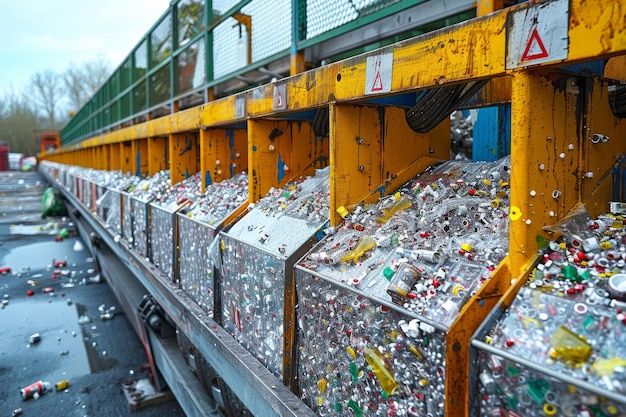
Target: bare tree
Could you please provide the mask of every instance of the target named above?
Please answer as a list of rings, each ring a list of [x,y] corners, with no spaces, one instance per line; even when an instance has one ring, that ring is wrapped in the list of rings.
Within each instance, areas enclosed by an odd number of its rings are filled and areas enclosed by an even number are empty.
[[[56,118],[58,109],[58,105],[63,96],[63,87],[59,75],[49,70],[36,73],[32,78],[31,83],[32,93],[38,108],[40,108],[42,112],[48,128],[52,129],[56,128]]]
[[[101,55],[91,61],[86,62],[80,66],[70,65],[63,75],[65,90],[67,96],[72,110],[76,111],[80,109],[107,80],[111,73],[111,64]]]
[[[26,97],[13,91],[4,94],[0,101],[0,139],[8,142],[12,152],[20,152],[29,155],[33,155],[37,153],[37,147],[33,137],[33,133],[38,121],[36,113]]]

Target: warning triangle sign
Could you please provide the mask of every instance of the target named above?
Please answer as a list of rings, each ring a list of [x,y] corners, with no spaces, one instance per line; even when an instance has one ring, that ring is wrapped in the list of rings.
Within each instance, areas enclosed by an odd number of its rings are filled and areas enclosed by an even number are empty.
[[[378,70],[375,75],[371,90],[372,92],[377,91],[382,91],[383,89],[383,85],[380,70]]]
[[[543,41],[539,35],[536,27],[534,27],[532,31],[529,39],[522,55],[521,61],[531,61],[537,59],[549,57],[549,54],[544,45]]]

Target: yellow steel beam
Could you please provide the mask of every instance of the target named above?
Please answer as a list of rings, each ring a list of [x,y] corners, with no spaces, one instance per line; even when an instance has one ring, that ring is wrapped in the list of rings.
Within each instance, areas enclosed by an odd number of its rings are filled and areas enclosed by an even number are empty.
[[[205,127],[212,127],[221,126],[238,122],[245,122],[245,94],[237,94],[209,102],[204,105],[200,106],[200,126]],[[240,112],[237,111],[238,100],[240,100],[241,105],[243,106]]]
[[[369,98],[368,92],[377,80],[374,76],[367,77],[367,61],[390,53],[392,57],[388,88],[386,79],[384,96],[481,78],[499,77],[512,71],[505,69],[507,28],[507,16],[522,8],[534,6],[534,1],[490,13],[486,16],[446,28],[281,80],[273,83],[140,124],[92,138],[76,146],[81,148],[179,132],[196,129],[200,126],[217,126],[245,120],[246,116],[252,117],[318,108],[334,102],[363,100]],[[574,0],[569,3],[569,47],[567,59],[550,65],[560,65],[626,54],[626,28],[623,22],[626,0],[605,1],[601,0]],[[286,89],[286,109],[275,111],[274,106],[274,86],[283,84]],[[237,112],[238,103],[245,113]],[[370,94],[374,98],[380,94]]]
[[[381,86],[375,76],[367,77],[368,63],[370,58],[370,71],[376,71],[374,62],[379,57],[391,54],[392,58],[390,81],[383,80],[383,87],[389,87],[385,94],[392,94],[433,87],[475,79],[497,77],[511,72],[505,68],[507,48],[507,16],[523,8],[531,6],[536,2],[529,2],[459,24],[313,70],[247,92],[248,116],[259,116],[275,113],[273,98],[275,85],[285,84],[287,111],[296,111],[313,108],[333,102],[368,99],[366,92]],[[565,64],[603,58],[626,53],[626,27],[623,23],[626,0],[605,1],[601,0],[577,1],[570,1],[568,34],[569,44],[567,59],[544,66]]]

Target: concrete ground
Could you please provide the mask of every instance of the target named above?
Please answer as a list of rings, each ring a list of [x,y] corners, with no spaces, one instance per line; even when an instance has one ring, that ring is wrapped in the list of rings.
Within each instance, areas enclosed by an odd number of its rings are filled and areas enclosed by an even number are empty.
[[[10,416],[20,408],[23,416],[104,417],[137,416],[176,417],[185,415],[174,398],[159,405],[133,411],[122,392],[122,384],[148,376],[142,365],[147,361],[144,348],[116,301],[104,278],[100,276],[89,251],[68,220],[60,217],[41,219],[41,196],[47,185],[37,172],[0,172],[0,268],[9,267],[11,272],[0,273],[0,329],[2,333],[0,340],[0,416]],[[19,390],[40,380],[50,382],[53,389],[38,398],[22,399]],[[67,388],[57,391],[53,385],[63,381],[70,381]],[[64,228],[70,234],[62,240],[55,239]]]

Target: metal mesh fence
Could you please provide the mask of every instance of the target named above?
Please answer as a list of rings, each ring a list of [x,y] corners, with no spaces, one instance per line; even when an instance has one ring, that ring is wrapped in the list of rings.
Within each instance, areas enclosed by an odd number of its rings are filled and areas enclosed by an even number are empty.
[[[276,53],[287,50],[291,43],[291,30],[292,26],[291,13],[291,0],[273,0],[268,7],[268,3],[264,0],[258,0],[251,3],[242,9],[242,13],[252,16],[252,61],[256,62],[266,58]]]
[[[115,124],[124,123],[150,109],[167,104],[188,92],[199,89],[216,80],[220,81],[241,75],[241,69],[275,57],[284,58],[292,46],[306,40],[314,43],[326,41],[330,35],[320,36],[332,31],[337,34],[363,26],[405,8],[428,0],[299,0],[296,4],[291,0],[217,0],[211,2],[212,10],[207,10],[206,0],[175,0],[155,27],[148,32],[102,88],[107,94],[96,94],[68,123],[61,134],[64,145],[86,138]],[[208,31],[207,22],[218,23]],[[292,30],[297,18],[297,31]]]

